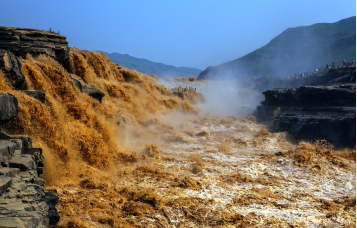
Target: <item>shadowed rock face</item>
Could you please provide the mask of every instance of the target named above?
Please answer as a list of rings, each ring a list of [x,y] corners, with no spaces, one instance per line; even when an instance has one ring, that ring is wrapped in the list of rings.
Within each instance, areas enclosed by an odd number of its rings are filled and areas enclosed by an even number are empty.
[[[45,93],[41,92],[42,91],[28,90],[24,90],[23,92],[29,96],[34,98],[38,100],[43,103],[45,103],[46,99]]]
[[[78,76],[73,74],[69,74],[70,78],[71,78],[78,89],[82,92],[101,102],[105,94],[93,85],[85,82]]]
[[[277,89],[264,91],[265,99],[254,114],[259,122],[272,121],[273,128],[277,131],[287,131],[297,139],[302,140],[314,140],[323,138],[337,146],[356,146],[356,88],[354,83],[349,84],[343,84],[328,86],[306,86],[295,89]]]
[[[0,48],[13,53],[19,57],[25,58],[28,53],[33,56],[37,56],[43,54],[49,56],[53,58],[61,64],[69,71],[69,51],[68,42],[66,41],[66,37],[55,33],[43,30],[9,27],[0,26]]]
[[[0,92],[0,124],[6,123],[6,122],[10,120],[17,115],[19,110],[18,106],[18,102],[16,97],[10,94]]]
[[[21,63],[18,57],[17,58],[14,54],[3,49],[0,49],[0,70],[2,70],[5,74],[5,76],[12,87],[16,89],[20,89],[24,87],[25,81],[25,76],[22,74],[21,69]]]
[[[48,192],[44,192],[44,186],[45,182],[41,177],[44,168],[42,152],[42,148],[32,148],[32,140],[28,137],[24,137],[8,136],[0,131],[0,227],[55,227],[59,219],[55,206],[58,201],[58,197]],[[26,58],[26,54],[30,54],[34,57],[43,54],[51,57],[60,63],[69,71],[69,50],[68,43],[65,36],[50,32],[41,30],[6,27],[0,27],[0,70],[3,72],[7,82],[15,89],[21,90],[28,95],[44,103],[45,101],[45,94],[40,91],[23,91],[27,89],[25,77],[21,71],[21,58]],[[0,126],[14,118],[19,113],[18,101],[14,95],[0,92]],[[83,91],[90,95],[102,98],[100,91],[93,86],[85,84]]]

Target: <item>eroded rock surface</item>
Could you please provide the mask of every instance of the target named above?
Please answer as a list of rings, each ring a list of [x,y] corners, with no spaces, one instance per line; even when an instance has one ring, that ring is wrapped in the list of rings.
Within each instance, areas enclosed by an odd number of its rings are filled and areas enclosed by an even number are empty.
[[[45,193],[43,189],[45,182],[40,176],[43,172],[43,161],[42,150],[39,148],[32,148],[32,140],[28,137],[20,137],[16,138],[7,136],[2,133],[0,136],[0,221],[0,227],[23,227],[27,228],[44,227],[53,227],[60,220],[55,208],[58,198],[50,193]]]
[[[334,145],[343,146],[356,146],[356,88],[354,83],[349,84],[339,84],[328,86],[305,86],[295,89],[276,89],[264,91],[265,99],[255,113],[256,119],[263,122],[272,121],[273,127],[276,131],[287,131],[297,139],[304,140],[308,140],[325,139]]]
[[[78,89],[82,92],[101,102],[105,94],[93,85],[85,82],[78,76],[74,74],[70,74],[70,78],[71,78]]]
[[[18,102],[16,97],[10,94],[0,92],[0,124],[6,123],[6,122],[10,120],[17,115],[18,111],[19,111],[18,106]]]
[[[37,56],[43,54],[49,56],[53,58],[61,64],[69,71],[69,51],[68,42],[66,41],[66,37],[56,33],[43,30],[32,29],[24,28],[8,27],[0,26],[0,48],[11,52],[15,55],[19,57],[26,58],[27,53],[33,56]]]
[[[13,88],[20,89],[24,87],[25,80],[25,76],[22,74],[21,69],[21,63],[18,57],[17,57],[12,53],[8,51],[1,49],[0,50],[0,70],[2,70],[7,80]]]

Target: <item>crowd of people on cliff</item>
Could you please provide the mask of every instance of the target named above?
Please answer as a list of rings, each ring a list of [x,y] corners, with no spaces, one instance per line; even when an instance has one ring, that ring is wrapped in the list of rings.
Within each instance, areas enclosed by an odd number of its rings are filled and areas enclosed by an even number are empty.
[[[282,80],[292,80],[301,79],[313,76],[316,76],[322,73],[325,73],[332,69],[350,68],[356,66],[355,60],[350,61],[346,62],[344,59],[336,68],[334,61],[331,65],[328,64],[327,63],[325,67],[320,67],[312,71],[297,73],[295,73],[291,75],[286,75],[282,77],[275,76],[257,75],[242,77],[243,80],[255,80],[264,79],[273,80],[277,79]]]

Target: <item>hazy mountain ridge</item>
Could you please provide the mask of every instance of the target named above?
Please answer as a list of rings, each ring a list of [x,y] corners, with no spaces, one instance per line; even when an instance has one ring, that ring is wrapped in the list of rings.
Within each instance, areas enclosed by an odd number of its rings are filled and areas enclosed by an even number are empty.
[[[217,66],[213,66],[209,67],[200,73],[199,79],[212,78],[224,78],[259,75],[274,76],[282,76],[288,74],[298,73],[304,71],[308,71],[321,66],[335,62],[338,64],[344,59],[351,60],[356,58],[356,16],[333,23],[320,23],[309,26],[302,26],[293,28],[289,28],[273,39],[266,45],[242,57]]]
[[[158,63],[150,61],[146,59],[133,57],[127,54],[114,53],[106,53],[109,59],[115,63],[127,68],[134,69],[140,72],[151,75],[154,74],[160,78],[169,77],[184,77],[193,76],[197,77],[202,70],[194,68],[184,67],[177,67],[170,65],[166,65],[162,63]]]

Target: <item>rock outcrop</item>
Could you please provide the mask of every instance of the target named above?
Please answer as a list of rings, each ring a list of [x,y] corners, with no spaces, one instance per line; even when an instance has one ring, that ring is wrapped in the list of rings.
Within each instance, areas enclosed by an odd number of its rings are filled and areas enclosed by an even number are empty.
[[[101,102],[105,94],[93,85],[85,82],[78,76],[74,74],[69,74],[70,78],[71,78],[78,89],[82,92]]]
[[[0,92],[0,124],[6,123],[6,122],[10,120],[17,115],[19,110],[18,107],[18,102],[16,97],[10,94]]]
[[[43,187],[45,182],[40,176],[43,172],[43,157],[41,148],[32,148],[32,139],[29,137],[10,137],[0,132],[0,222],[0,227],[23,227],[27,228],[44,227],[53,227],[60,220],[55,208],[58,198],[49,192],[45,193]]]
[[[34,98],[38,100],[43,103],[45,103],[46,98],[45,93],[41,92],[42,91],[30,90],[25,90],[21,91],[23,92],[29,96]]]
[[[16,89],[20,89],[24,87],[25,77],[22,73],[21,70],[21,63],[18,57],[16,57],[13,53],[0,49],[0,70],[2,70],[11,86]]]
[[[43,54],[51,57],[57,61],[61,64],[68,70],[70,70],[69,61],[69,51],[68,42],[66,41],[66,37],[56,33],[43,30],[32,29],[24,28],[8,27],[0,26],[0,49],[8,51],[19,57],[26,58],[27,53],[33,56],[37,56]]]
[[[325,139],[329,142],[337,146],[356,146],[356,87],[354,82],[350,84],[342,84],[326,86],[305,86],[295,89],[274,89],[263,92],[265,99],[254,114],[258,121],[264,122],[271,121],[275,131],[287,131],[297,139],[302,140],[308,140]]]
[[[26,228],[45,227],[53,227],[60,220],[55,207],[59,197],[53,195],[49,192],[45,193],[44,188],[45,181],[40,176],[43,172],[44,162],[43,164],[42,148],[32,148],[32,139],[29,137],[11,137],[5,134],[0,131],[0,227],[22,227]],[[0,126],[13,118],[17,115],[19,110],[17,98],[10,94],[0,92]],[[34,91],[36,96],[42,97],[38,91]]]

